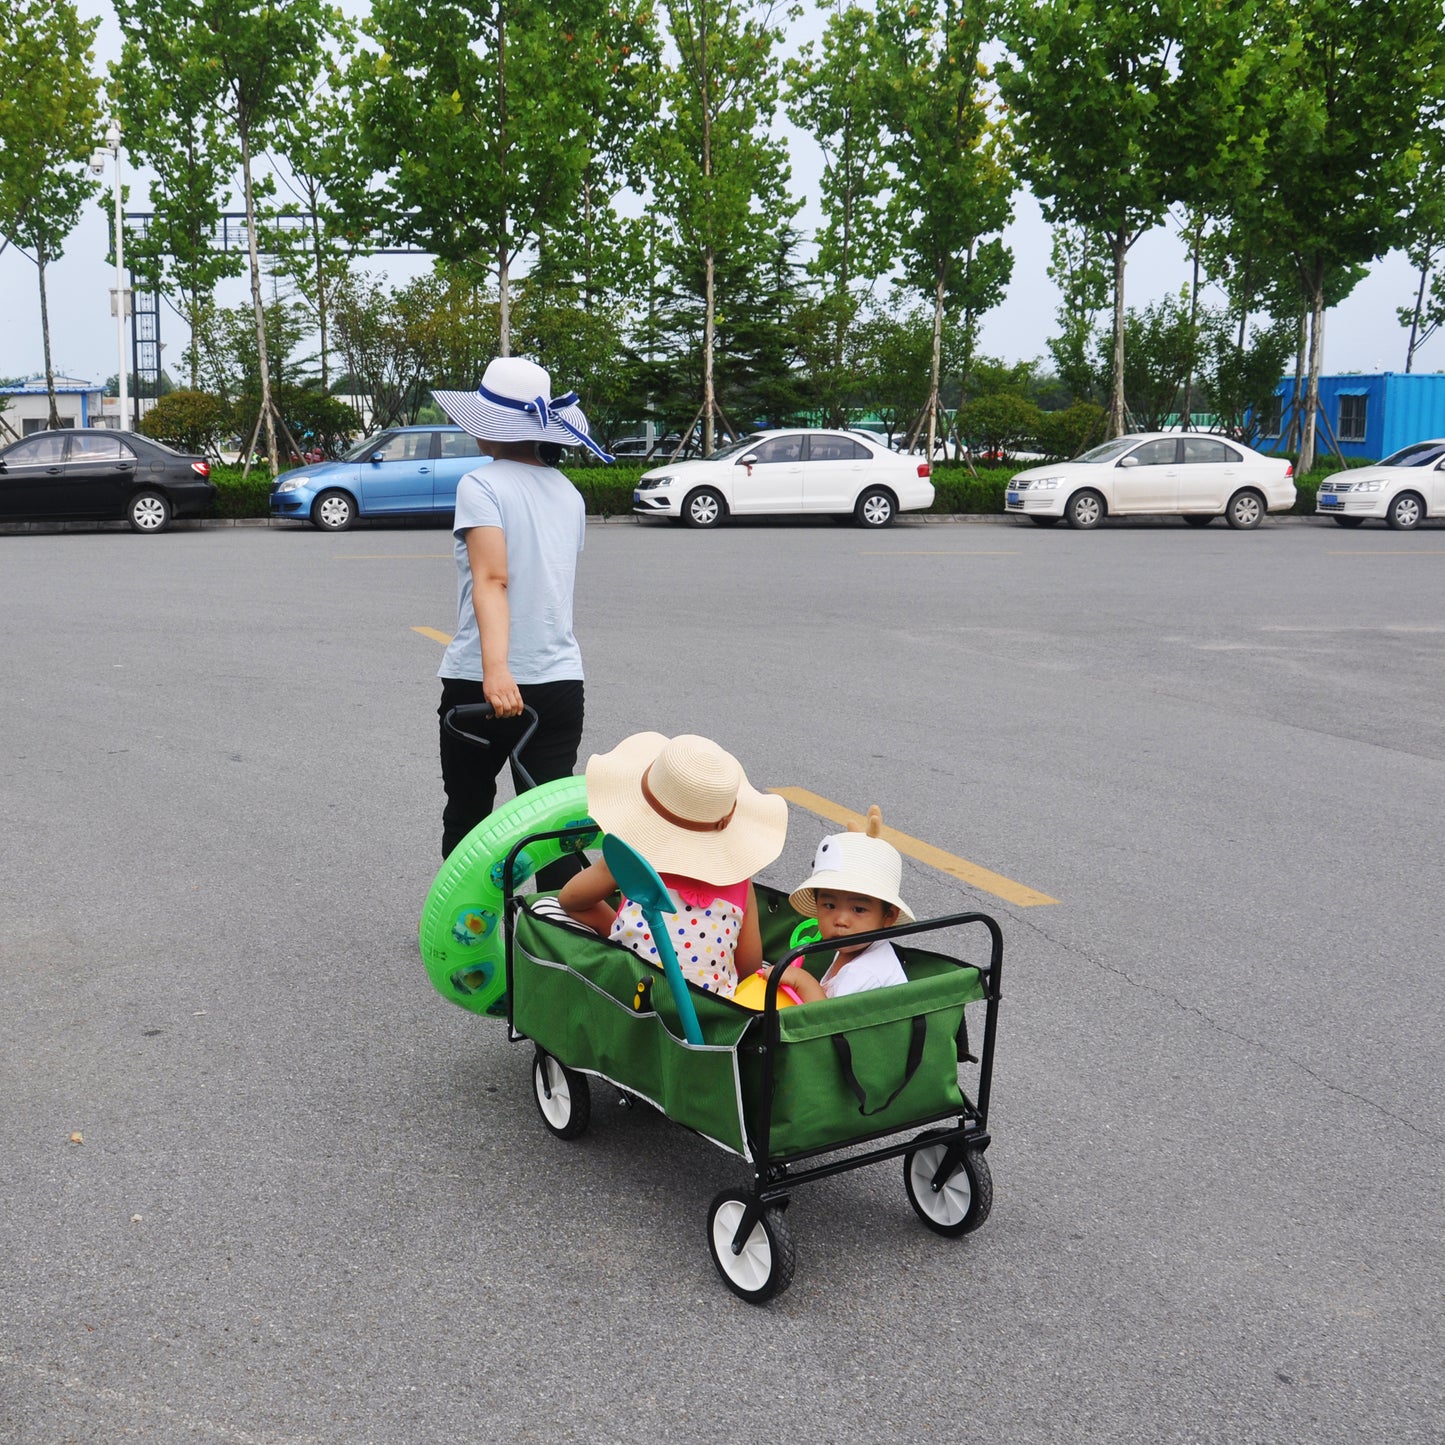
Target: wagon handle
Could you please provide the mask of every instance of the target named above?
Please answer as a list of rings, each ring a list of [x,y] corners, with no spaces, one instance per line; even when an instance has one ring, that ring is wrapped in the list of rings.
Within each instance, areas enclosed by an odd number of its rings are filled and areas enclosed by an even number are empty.
[[[485,701],[452,706],[443,717],[443,727],[454,736],[479,747],[490,748],[493,740],[466,729],[465,724],[472,724],[494,718],[496,713],[491,703]],[[533,708],[523,704],[523,714],[528,721],[519,739],[510,751],[510,761],[519,779],[529,791],[537,786],[527,769],[519,760],[519,756],[533,736],[539,724],[538,714]]]

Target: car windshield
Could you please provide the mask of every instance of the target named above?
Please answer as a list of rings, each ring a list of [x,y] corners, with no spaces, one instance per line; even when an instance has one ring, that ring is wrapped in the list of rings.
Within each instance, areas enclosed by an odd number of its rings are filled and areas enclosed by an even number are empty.
[[[713,452],[710,460],[717,460],[737,455],[759,444],[765,438],[760,434],[754,434],[745,437]]]
[[[1095,447],[1074,458],[1074,462],[1094,464],[1112,461],[1137,444],[1140,439],[1137,435],[1118,438]]]
[[[383,432],[374,435],[361,442],[343,455],[342,460],[349,462],[355,462],[365,460],[380,448],[387,433]]]
[[[1384,459],[1379,465],[1394,467],[1425,467],[1433,465],[1445,457],[1445,441],[1436,440],[1414,444],[1400,450]]]

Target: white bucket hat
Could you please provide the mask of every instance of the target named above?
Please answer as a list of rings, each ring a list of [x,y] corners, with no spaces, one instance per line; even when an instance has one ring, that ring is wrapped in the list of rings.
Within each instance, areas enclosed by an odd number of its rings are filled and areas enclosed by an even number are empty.
[[[609,753],[592,755],[586,766],[588,812],[601,829],[626,841],[656,869],[724,887],[747,879],[780,855],[786,841],[787,805],[781,797],[761,793],[750,785],[739,762],[715,742],[689,734],[670,739],[652,731],[628,736]]]
[[[824,837],[816,852],[812,876],[789,896],[794,911],[806,917],[817,917],[816,890],[821,888],[841,893],[855,894],[878,899],[897,908],[902,922],[914,922],[914,915],[899,895],[902,873],[902,859],[897,849],[883,839],[855,831]]]
[[[549,373],[536,363],[519,357],[499,357],[490,363],[476,392],[432,391],[433,399],[453,422],[478,439],[500,441],[548,441],[564,445],[581,445],[608,463],[614,459],[590,438],[588,420],[577,405],[578,397],[574,391],[553,398]]]

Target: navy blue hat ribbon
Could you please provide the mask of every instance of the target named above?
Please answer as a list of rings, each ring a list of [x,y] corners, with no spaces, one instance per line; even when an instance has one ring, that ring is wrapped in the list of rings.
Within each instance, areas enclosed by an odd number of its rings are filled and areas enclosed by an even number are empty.
[[[498,406],[535,416],[544,432],[553,421],[571,434],[578,442],[605,463],[612,463],[615,459],[603,450],[587,433],[579,429],[560,414],[561,409],[577,405],[580,396],[574,391],[549,400],[540,396],[530,401],[517,399],[492,391],[482,383],[477,390],[482,399]]]

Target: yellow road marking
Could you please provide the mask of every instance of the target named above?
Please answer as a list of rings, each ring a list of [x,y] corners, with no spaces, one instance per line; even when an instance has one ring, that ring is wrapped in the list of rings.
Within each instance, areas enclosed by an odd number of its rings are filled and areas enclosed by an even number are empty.
[[[1021,907],[1057,904],[1059,900],[885,825],[881,835],[902,853],[985,892]],[[834,823],[865,826],[866,817],[802,788],[781,787],[770,789],[773,793]]]
[[[415,626],[410,630],[444,645],[450,644],[452,636],[437,630],[423,626]]]

